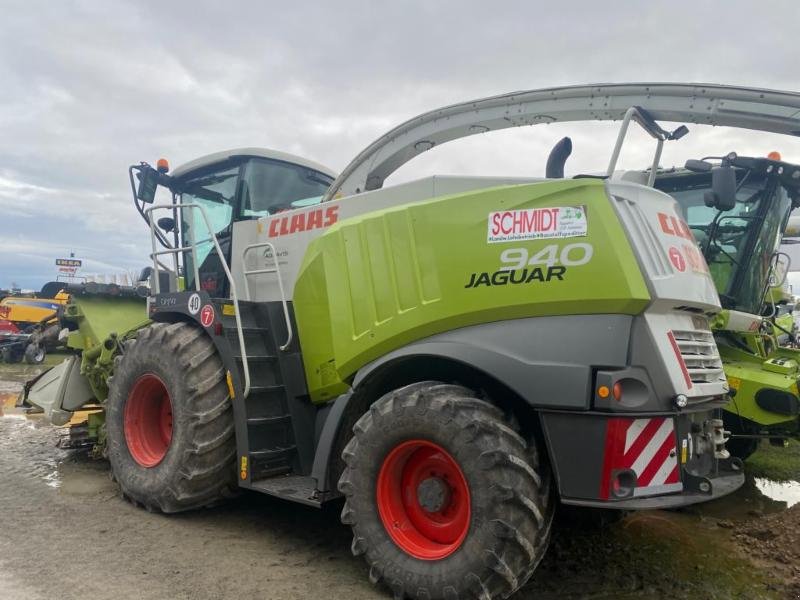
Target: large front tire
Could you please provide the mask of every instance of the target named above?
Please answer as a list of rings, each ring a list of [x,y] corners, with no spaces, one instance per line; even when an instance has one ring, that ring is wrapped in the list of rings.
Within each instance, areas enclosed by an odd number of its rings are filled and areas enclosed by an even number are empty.
[[[528,443],[512,429],[502,412],[464,387],[424,381],[395,391],[381,397],[355,425],[354,436],[342,454],[346,464],[338,489],[347,496],[341,520],[353,528],[353,554],[365,554],[373,583],[382,580],[397,596],[422,599],[505,598],[522,586],[535,570],[548,545],[553,512],[549,472],[540,462],[535,443]]]
[[[236,486],[234,421],[223,365],[210,339],[202,330],[187,323],[156,324],[143,328],[135,339],[127,344],[123,355],[116,359],[114,376],[109,379],[109,394],[106,406],[107,447],[112,473],[126,498],[151,510],[171,513],[212,505],[232,495]]]

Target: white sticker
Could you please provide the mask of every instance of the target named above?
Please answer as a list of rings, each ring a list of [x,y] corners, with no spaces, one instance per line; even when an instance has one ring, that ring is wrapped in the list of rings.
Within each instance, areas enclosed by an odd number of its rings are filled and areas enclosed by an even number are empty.
[[[568,206],[564,207],[540,208],[493,212],[489,214],[488,222],[487,243],[556,238],[582,237],[587,235],[588,229],[585,206]]]
[[[198,293],[194,293],[189,297],[188,304],[188,310],[192,315],[196,315],[199,311],[201,307],[201,299]]]

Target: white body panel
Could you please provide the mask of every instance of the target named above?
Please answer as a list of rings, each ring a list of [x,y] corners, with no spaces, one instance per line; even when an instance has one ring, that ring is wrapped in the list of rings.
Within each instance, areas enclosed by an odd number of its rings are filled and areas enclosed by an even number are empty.
[[[608,194],[614,199],[614,205],[626,229],[645,275],[653,298],[673,301],[675,309],[688,303],[707,312],[718,312],[721,308],[717,292],[705,261],[688,227],[682,219],[677,202],[670,196],[660,191],[637,184],[614,181],[607,183]]]
[[[234,223],[232,272],[237,290],[245,291],[243,271],[273,267],[272,257],[264,255],[269,251],[262,248],[249,251],[243,266],[242,257],[243,249],[250,245],[268,242],[275,246],[283,284],[288,301],[292,299],[296,277],[309,243],[326,230],[326,215],[335,212],[336,222],[349,217],[407,203],[422,201],[435,197],[506,185],[534,183],[543,179],[533,178],[442,176],[433,176],[375,191],[264,217],[257,220]],[[249,276],[250,301],[275,301],[281,299],[274,272]],[[295,223],[322,222],[323,226],[290,233],[281,233],[281,227],[290,232],[293,219]]]

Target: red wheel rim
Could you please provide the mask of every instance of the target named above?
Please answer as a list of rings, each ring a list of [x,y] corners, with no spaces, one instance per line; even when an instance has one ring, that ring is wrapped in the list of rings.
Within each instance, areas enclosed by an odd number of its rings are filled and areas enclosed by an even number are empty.
[[[437,560],[447,557],[459,548],[468,533],[471,512],[469,488],[460,466],[448,452],[436,444],[423,440],[409,440],[398,445],[386,456],[380,469],[377,482],[377,504],[380,517],[386,530],[394,542],[409,555],[422,560]]]
[[[154,374],[148,373],[139,377],[130,390],[124,409],[124,433],[129,452],[138,465],[148,468],[158,465],[164,458],[169,448],[172,436],[172,407],[169,394],[163,381]]]

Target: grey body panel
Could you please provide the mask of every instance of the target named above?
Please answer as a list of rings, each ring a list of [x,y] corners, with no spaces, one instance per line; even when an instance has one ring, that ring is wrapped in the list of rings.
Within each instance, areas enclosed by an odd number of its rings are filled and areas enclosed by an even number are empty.
[[[674,431],[669,437],[678,449],[677,440],[683,440],[714,413],[719,408],[719,404],[678,411],[649,412],[645,414],[626,412],[611,413],[594,411],[578,414],[573,412],[544,410],[540,412],[543,431],[560,496],[565,503],[576,504],[597,502],[606,507],[641,509],[684,505],[709,499],[709,494],[698,489],[698,483],[705,480],[713,493],[719,485],[723,495],[737,489],[742,482],[740,469],[731,470],[730,466],[714,459],[713,453],[705,450],[689,457],[687,462],[678,466],[681,471],[682,490],[673,495],[661,495],[657,499],[645,497],[616,499],[600,497],[606,454],[611,451],[606,436],[611,418],[633,419],[649,419],[655,417],[665,417],[674,421]],[[588,447],[597,451],[587,451]]]
[[[453,330],[418,341],[392,352],[362,368],[357,374],[353,384],[355,390],[369,376],[391,362],[413,356],[438,356],[462,362],[486,373],[509,387],[532,406],[555,408],[588,409],[591,396],[592,368],[600,366],[621,368],[627,365],[629,336],[633,317],[625,315],[579,315],[575,316],[540,317],[489,323]]]
[[[318,416],[318,428],[320,432],[317,439],[316,450],[311,475],[316,482],[317,488],[320,492],[329,492],[335,488],[336,482],[330,480],[330,467],[336,458],[333,454],[335,446],[341,427],[345,413],[352,397],[352,391],[340,396],[332,402],[319,409]]]
[[[513,127],[559,122],[597,120],[621,120],[631,106],[643,107],[657,120],[684,122],[751,129],[793,135],[800,131],[800,93],[701,83],[629,83],[569,86],[514,92],[447,106],[420,115],[392,129],[364,149],[343,171],[326,194],[325,200],[380,188],[387,177],[416,156],[434,147],[453,140],[485,132]]]
[[[684,507],[717,499],[733,493],[745,483],[745,473],[740,471],[728,471],[712,480],[713,486],[710,493],[694,492],[685,492],[681,493],[614,501],[615,502],[592,500],[588,500],[562,497],[560,501],[564,504],[589,508],[615,509],[622,510],[666,510]]]

